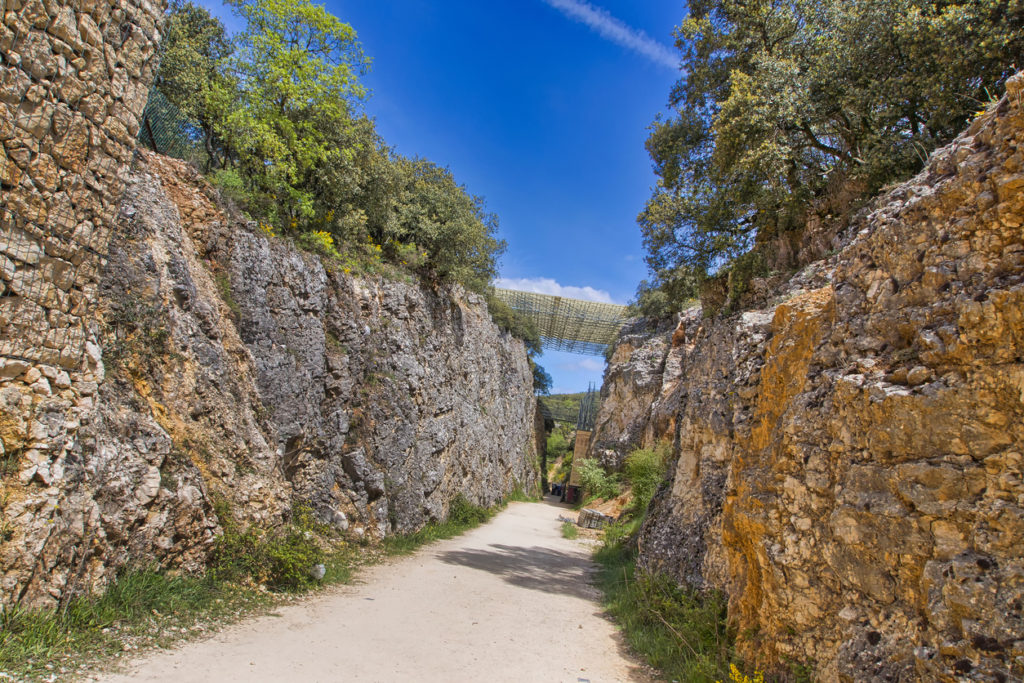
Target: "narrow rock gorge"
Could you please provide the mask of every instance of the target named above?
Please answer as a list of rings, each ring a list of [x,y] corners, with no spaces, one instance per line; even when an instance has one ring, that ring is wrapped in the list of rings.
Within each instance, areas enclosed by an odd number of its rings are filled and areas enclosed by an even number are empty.
[[[60,373],[44,365],[21,367],[23,381],[54,376],[53,397],[7,389],[3,439],[18,468],[5,482],[2,514],[8,533],[0,550],[4,601],[41,605],[78,590],[103,586],[125,565],[152,564],[194,572],[203,568],[220,524],[214,504],[219,498],[241,522],[274,525],[287,518],[295,502],[309,505],[319,519],[355,539],[409,532],[444,517],[457,494],[479,505],[492,505],[518,487],[532,491],[539,484],[532,375],[523,344],[492,323],[483,299],[456,286],[435,289],[420,283],[351,276],[219,207],[216,194],[188,164],[140,151],[129,179],[98,291],[100,329],[89,359],[94,380],[72,412],[60,398]]]
[[[532,374],[524,345],[491,322],[484,299],[457,286],[352,275],[235,215],[191,166],[136,149],[166,21],[164,2],[0,0],[0,419],[0,606],[49,606],[106,585],[123,567],[202,571],[227,513],[246,526],[274,527],[290,519],[296,505],[308,506],[319,520],[356,541],[412,531],[445,516],[457,495],[489,507],[518,487],[533,491],[539,483]]]
[[[934,153],[921,175],[884,193],[831,240],[832,254],[803,268],[785,282],[758,281],[751,290],[764,295],[741,313],[706,318],[699,307],[681,313],[674,328],[641,323],[624,331],[607,370],[591,454],[614,466],[631,447],[670,439],[676,458],[669,481],[655,497],[639,539],[640,563],[693,588],[725,592],[741,655],[774,672],[805,666],[817,680],[1008,681],[1024,677],[1024,324],[1024,74],[1008,82],[1006,95],[952,144]]]

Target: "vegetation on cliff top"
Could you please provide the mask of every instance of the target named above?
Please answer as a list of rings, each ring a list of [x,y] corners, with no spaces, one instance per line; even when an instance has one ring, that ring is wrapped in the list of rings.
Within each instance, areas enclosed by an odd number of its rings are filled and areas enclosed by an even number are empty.
[[[958,3],[927,0],[791,0],[784,2],[733,0],[694,0],[676,34],[683,76],[671,92],[672,116],[655,120],[647,145],[660,181],[639,219],[653,280],[637,290],[640,311],[656,316],[675,309],[697,293],[707,277],[741,268],[729,284],[729,303],[734,303],[749,278],[773,267],[793,266],[793,248],[812,214],[837,221],[880,188],[918,172],[931,150],[950,141],[1015,71],[1024,52],[1024,4],[1016,0],[966,0]],[[761,254],[737,260],[752,249]]]
[[[299,246],[334,260],[347,272],[380,272],[383,263],[434,283],[455,282],[487,296],[488,309],[496,324],[528,344],[536,391],[547,393],[552,379],[533,359],[540,353],[540,338],[531,324],[494,297],[491,286],[505,242],[497,237],[498,218],[486,209],[484,200],[457,183],[451,171],[424,159],[403,157],[387,146],[360,105],[366,93],[359,80],[369,66],[353,28],[308,0],[228,0],[245,27],[229,38],[222,23],[204,9],[186,0],[172,1],[155,87],[195,125],[201,142],[194,160],[215,184],[263,226],[265,233],[293,237]]]
[[[402,157],[385,144],[360,106],[366,92],[359,81],[369,65],[352,27],[307,0],[229,0],[245,28],[229,38],[222,24],[206,10],[185,0],[174,0],[169,16],[156,88],[197,125],[203,144],[196,160],[213,181],[271,231],[296,237],[314,234],[312,241],[361,261],[381,259],[417,272],[428,280],[460,283],[473,291],[486,292],[496,272],[496,261],[506,245],[497,237],[497,217],[485,209],[484,201],[457,183],[450,171],[423,159]]]

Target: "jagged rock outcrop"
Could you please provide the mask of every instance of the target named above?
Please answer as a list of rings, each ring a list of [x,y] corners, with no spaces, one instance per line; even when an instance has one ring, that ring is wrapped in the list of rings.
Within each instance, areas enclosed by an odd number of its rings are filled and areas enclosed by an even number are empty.
[[[608,364],[600,392],[601,408],[596,420],[588,450],[589,457],[596,457],[604,466],[617,467],[621,465],[623,457],[631,448],[642,443],[646,434],[651,404],[655,401],[661,389],[665,357],[670,346],[671,325],[655,323],[640,319],[625,326],[620,334]]]
[[[525,348],[491,322],[482,298],[457,287],[433,289],[417,283],[353,277],[225,212],[215,204],[213,191],[184,163],[143,152],[127,185],[117,239],[111,243],[98,299],[106,327],[92,361],[98,382],[88,388],[89,400],[72,425],[59,410],[39,421],[49,432],[35,436],[62,447],[38,462],[22,457],[0,504],[5,525],[0,552],[4,601],[38,605],[108,581],[121,566],[144,563],[192,571],[202,569],[220,525],[215,503],[219,497],[242,523],[276,524],[287,518],[294,501],[308,503],[321,520],[352,536],[374,538],[417,529],[428,521],[442,519],[458,493],[479,504],[492,505],[517,486],[533,490],[540,481],[534,443],[535,398]]]
[[[854,220],[849,232],[836,238],[834,256],[806,267],[778,290],[768,306],[723,318],[705,319],[696,308],[681,315],[675,333],[656,332],[649,341],[627,340],[624,350],[670,344],[666,358],[649,357],[647,375],[661,374],[661,388],[643,416],[633,411],[621,434],[672,439],[678,456],[670,481],[656,496],[639,539],[641,563],[697,588],[725,590],[741,653],[762,667],[785,670],[787,662],[803,663],[822,681],[1004,681],[1024,678],[1024,185],[1024,74],[1009,81],[1006,96],[951,145],[934,153],[921,175],[883,195]],[[629,404],[628,391],[620,386],[616,405]],[[597,435],[609,444],[615,433]],[[636,395],[651,394],[646,383]]]

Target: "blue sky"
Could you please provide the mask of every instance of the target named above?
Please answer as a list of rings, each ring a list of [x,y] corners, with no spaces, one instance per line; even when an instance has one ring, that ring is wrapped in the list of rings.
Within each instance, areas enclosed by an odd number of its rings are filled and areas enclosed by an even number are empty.
[[[353,26],[373,66],[362,82],[372,91],[365,106],[385,140],[403,154],[421,156],[448,167],[470,192],[486,197],[488,209],[499,215],[501,236],[509,243],[500,268],[501,277],[516,280],[519,287],[555,292],[561,287],[593,288],[582,295],[626,304],[646,272],[636,219],[655,180],[644,146],[647,125],[665,108],[670,88],[678,77],[671,32],[683,19],[684,3],[665,0],[442,0],[326,0],[326,9]],[[590,381],[600,384],[604,359],[548,351],[539,361],[553,377],[555,392],[584,390]],[[201,0],[232,29],[238,24],[216,0]]]

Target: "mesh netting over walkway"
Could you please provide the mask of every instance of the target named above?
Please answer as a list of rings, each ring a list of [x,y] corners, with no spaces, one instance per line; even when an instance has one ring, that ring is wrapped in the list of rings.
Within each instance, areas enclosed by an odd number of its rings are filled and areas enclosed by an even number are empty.
[[[626,306],[573,299],[543,294],[503,289],[495,289],[497,296],[512,308],[526,316],[534,322],[545,348],[592,355],[603,355],[608,347],[614,343],[620,330],[628,319]]]

